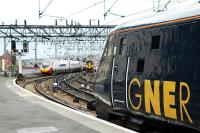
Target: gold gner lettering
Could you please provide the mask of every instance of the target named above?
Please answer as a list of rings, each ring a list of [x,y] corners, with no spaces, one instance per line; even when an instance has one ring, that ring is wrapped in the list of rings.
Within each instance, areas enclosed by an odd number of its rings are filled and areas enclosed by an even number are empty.
[[[163,81],[163,86],[160,86],[160,81],[155,79],[152,83],[150,80],[144,80],[144,96],[142,96],[141,91],[139,95],[137,91],[138,90],[132,91],[130,90],[133,89],[142,89],[140,81],[136,78],[133,78],[130,83],[128,89],[128,99],[132,109],[134,110],[138,110],[139,111],[143,103],[145,108],[145,112],[148,113],[154,114],[158,116],[164,115],[164,117],[173,119],[177,120],[177,107],[180,107],[180,116],[179,120],[184,121],[184,114],[186,115],[189,122],[193,123],[188,111],[187,112],[186,104],[188,104],[190,97],[190,89],[187,83],[183,82],[180,82],[179,87],[179,96],[180,96],[179,100],[179,105],[176,105],[177,102],[175,102],[176,98],[175,96],[176,90],[176,84],[178,84],[174,81]],[[163,107],[161,107],[160,100],[161,98],[160,92],[161,88],[163,91]],[[186,89],[186,97],[184,100],[183,97],[183,89]],[[137,102],[139,98],[139,103],[136,105],[133,104],[133,101],[137,99]],[[131,92],[135,94],[130,95]],[[163,112],[164,111],[162,114],[161,109],[162,108]],[[144,98],[144,100],[141,99]]]

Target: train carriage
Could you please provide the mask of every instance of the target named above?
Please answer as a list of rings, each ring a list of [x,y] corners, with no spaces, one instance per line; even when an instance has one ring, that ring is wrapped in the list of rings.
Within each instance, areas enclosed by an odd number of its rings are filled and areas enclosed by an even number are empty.
[[[82,65],[81,67],[80,61],[66,60],[53,60],[49,62],[45,62],[41,67],[40,70],[42,74],[45,74],[49,75],[57,73],[73,72],[81,71],[82,69]]]
[[[139,124],[147,121],[156,122],[151,124],[155,125],[155,123],[162,125],[168,125],[178,127],[180,126],[186,128],[193,129],[196,131],[200,131],[200,97],[199,99],[200,91],[200,16],[200,5],[197,5],[192,8],[183,10],[180,12],[171,11],[164,13],[159,13],[154,17],[139,21],[117,27],[109,36],[96,76],[94,87],[97,100],[96,112],[99,117],[109,120],[123,117],[127,120],[132,122],[136,120]]]

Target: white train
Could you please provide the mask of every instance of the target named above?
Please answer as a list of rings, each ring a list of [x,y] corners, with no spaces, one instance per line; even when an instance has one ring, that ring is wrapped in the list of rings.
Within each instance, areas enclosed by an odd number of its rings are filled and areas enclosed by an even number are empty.
[[[55,73],[69,72],[80,71],[82,68],[80,61],[64,60],[52,60],[52,61],[44,63],[41,67],[40,70],[42,74],[47,74],[49,75]]]

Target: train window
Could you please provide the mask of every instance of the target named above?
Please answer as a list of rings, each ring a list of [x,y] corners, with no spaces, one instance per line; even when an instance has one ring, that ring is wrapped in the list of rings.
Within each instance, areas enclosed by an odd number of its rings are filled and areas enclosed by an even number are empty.
[[[116,54],[117,47],[114,47],[113,55],[115,56]]]
[[[113,52],[112,53],[113,49],[113,42],[112,44],[113,40],[113,36],[110,36],[109,41],[109,43],[108,54],[106,55],[111,56]]]
[[[137,72],[144,72],[144,66],[145,60],[143,59],[139,59],[137,63]]]
[[[154,35],[156,36],[152,36],[152,38],[151,49],[159,49],[160,41],[160,35]]]
[[[108,43],[107,42],[104,50],[103,56],[107,56],[108,47]]]
[[[43,68],[48,68],[50,66],[48,65],[42,65]]]
[[[125,55],[125,47],[127,43],[127,42],[126,38],[122,38],[120,41],[119,54],[120,55]]]
[[[112,40],[113,42],[113,36],[109,36],[108,41],[107,39],[106,45],[103,56],[111,56],[112,54],[113,45]]]
[[[65,64],[60,64],[59,67],[65,67],[67,65]]]

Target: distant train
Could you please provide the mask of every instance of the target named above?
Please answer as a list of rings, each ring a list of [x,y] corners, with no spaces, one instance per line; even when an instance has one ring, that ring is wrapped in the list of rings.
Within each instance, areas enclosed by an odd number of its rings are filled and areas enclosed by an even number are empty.
[[[93,60],[87,60],[85,64],[85,70],[88,72],[93,72],[95,68],[94,69],[94,64]]]
[[[150,125],[156,128],[163,128],[167,129],[166,131],[174,129],[168,127],[171,127],[183,129],[183,133],[187,129],[198,131],[200,131],[200,4],[180,11],[168,11],[158,13],[150,18],[140,20],[117,27],[109,36],[100,63],[96,76],[94,87],[96,98],[96,104],[93,104],[96,110],[97,116],[107,120],[120,119],[129,124],[134,123]]]
[[[58,73],[69,72],[81,71],[82,69],[82,67],[79,61],[65,60],[52,60],[49,64],[48,62],[43,64],[40,69],[41,73],[44,74],[50,75],[54,73]]]

